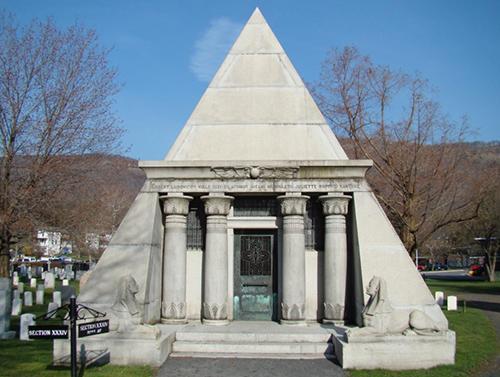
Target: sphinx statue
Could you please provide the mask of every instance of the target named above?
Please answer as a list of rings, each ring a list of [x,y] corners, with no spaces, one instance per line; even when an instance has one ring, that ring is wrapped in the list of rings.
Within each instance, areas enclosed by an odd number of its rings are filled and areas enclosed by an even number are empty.
[[[388,298],[387,286],[385,280],[380,277],[374,276],[370,281],[366,289],[366,293],[370,297],[362,313],[364,327],[348,329],[346,333],[348,339],[354,337],[370,335],[375,336],[379,336],[392,334],[415,335],[437,335],[442,329],[426,314],[420,310],[407,310],[395,309],[391,304]]]
[[[121,277],[118,286],[116,298],[109,314],[110,318],[110,330],[115,331],[120,334],[127,335],[127,337],[147,337],[158,338],[160,334],[159,329],[154,326],[143,324],[139,307],[135,296],[139,291],[139,287],[132,275],[129,274]]]

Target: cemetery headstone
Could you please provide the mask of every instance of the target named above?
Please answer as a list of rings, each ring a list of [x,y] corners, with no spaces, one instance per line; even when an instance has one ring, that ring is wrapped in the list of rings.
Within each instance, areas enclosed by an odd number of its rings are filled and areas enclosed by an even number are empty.
[[[67,285],[69,286],[62,286],[61,289],[61,294],[62,304],[68,304],[71,296],[74,295],[76,296],[76,293],[74,287]]]
[[[11,292],[13,292],[12,296],[13,300],[15,298],[20,298],[20,294],[18,289],[15,289]]]
[[[435,301],[439,306],[443,306],[444,302],[444,292],[440,291],[436,291],[435,294]]]
[[[63,279],[62,284],[62,286],[68,286],[69,284],[69,283],[68,279]]]
[[[447,310],[450,311],[456,311],[457,309],[457,296],[448,296],[447,299]]]
[[[62,302],[61,291],[54,291],[53,294],[53,302],[55,303],[60,307],[62,306]]]
[[[26,307],[30,307],[33,306],[33,298],[32,293],[31,291],[27,291],[25,292],[24,293],[24,304]]]
[[[54,310],[59,308],[60,307],[56,304],[58,303],[50,302],[49,301],[47,312],[50,312]]]
[[[34,325],[35,325],[35,315],[30,313],[26,313],[21,315],[20,320],[20,340],[24,340],[27,341],[29,340],[28,333],[28,327]]]
[[[4,278],[0,277],[0,339],[9,339],[15,337],[15,332],[10,331],[10,317],[12,301],[11,300],[11,282],[10,278]]]
[[[26,265],[23,264],[19,266],[19,274],[22,276],[26,276],[27,274],[27,269]]]
[[[18,286],[19,282],[19,276],[16,274],[17,275],[13,275],[13,280],[12,278],[13,283],[12,281],[13,286]]]
[[[39,305],[43,305],[44,303],[44,291],[42,290],[37,290],[36,293],[36,304]]]
[[[49,272],[47,272],[45,276],[44,282],[45,288],[50,289],[54,289],[55,287],[55,278],[53,273]]]
[[[21,299],[17,297],[12,300],[12,306],[11,315],[14,316],[18,316],[21,314],[22,308],[22,303]]]
[[[23,282],[19,282],[18,285],[18,290],[20,294],[24,293],[24,284]]]
[[[35,278],[31,278],[30,281],[30,287],[32,288],[36,288],[37,286],[37,279]]]

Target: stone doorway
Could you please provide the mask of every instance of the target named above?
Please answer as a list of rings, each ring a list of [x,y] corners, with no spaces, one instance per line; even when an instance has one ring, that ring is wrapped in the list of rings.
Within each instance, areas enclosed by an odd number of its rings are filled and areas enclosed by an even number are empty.
[[[250,320],[275,321],[279,320],[278,311],[277,266],[277,240],[275,231],[265,230],[237,230],[234,236],[234,281],[233,314],[234,320]]]

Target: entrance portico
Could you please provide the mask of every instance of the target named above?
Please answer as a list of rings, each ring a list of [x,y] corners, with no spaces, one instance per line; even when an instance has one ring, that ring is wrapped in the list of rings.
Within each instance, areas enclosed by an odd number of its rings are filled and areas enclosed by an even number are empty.
[[[147,175],[148,182],[143,191],[159,192],[164,204],[165,228],[165,242],[163,258],[163,277],[174,269],[186,270],[185,281],[177,271],[174,281],[162,279],[163,286],[176,287],[178,292],[186,291],[186,314],[183,320],[200,320],[209,325],[225,324],[234,319],[246,320],[266,319],[294,325],[312,322],[345,321],[345,312],[348,250],[345,222],[351,193],[366,190],[364,175],[370,161],[291,161],[265,166],[244,166],[242,161],[214,162],[191,162],[187,164],[166,161],[140,162]],[[203,240],[194,251],[185,235],[192,232],[193,220],[184,223],[184,236],[172,239],[171,216],[185,217],[193,206],[200,207],[196,214]],[[183,250],[186,257],[185,265],[171,261],[171,249]],[[248,271],[241,271],[242,251],[254,265],[247,264]],[[312,235],[323,238],[317,245],[305,240]],[[168,289],[164,289],[162,308],[172,307],[166,300]],[[173,322],[162,311],[162,322]],[[257,272],[257,263],[270,263]],[[317,211],[312,219],[310,207],[314,207]],[[220,171],[225,171],[224,179],[220,179]],[[173,209],[171,203],[175,200],[178,205]],[[180,202],[187,207],[181,210]],[[183,215],[172,215],[174,211]]]

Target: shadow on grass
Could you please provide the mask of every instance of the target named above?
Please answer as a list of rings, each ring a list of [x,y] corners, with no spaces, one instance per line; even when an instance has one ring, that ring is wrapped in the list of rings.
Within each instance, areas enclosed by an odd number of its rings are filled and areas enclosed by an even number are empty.
[[[466,307],[468,308],[470,307],[492,312],[500,312],[500,303],[489,302],[476,300],[466,300]],[[464,302],[465,301],[461,300],[459,302],[459,307],[463,307]]]

